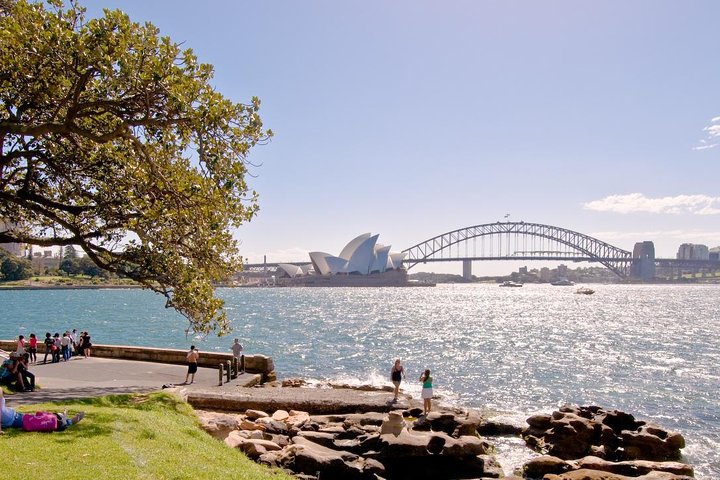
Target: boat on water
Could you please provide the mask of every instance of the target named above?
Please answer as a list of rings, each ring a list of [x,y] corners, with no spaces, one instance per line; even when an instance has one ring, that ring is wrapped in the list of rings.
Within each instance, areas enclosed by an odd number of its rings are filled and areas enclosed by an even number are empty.
[[[592,289],[588,287],[581,287],[577,289],[575,293],[577,294],[581,294],[590,295],[596,292]]]
[[[501,287],[522,287],[523,285],[522,283],[511,281],[504,281],[500,284],[498,285]]]
[[[561,278],[557,280],[552,282],[551,281],[551,285],[556,286],[573,286],[574,282],[566,278]]]

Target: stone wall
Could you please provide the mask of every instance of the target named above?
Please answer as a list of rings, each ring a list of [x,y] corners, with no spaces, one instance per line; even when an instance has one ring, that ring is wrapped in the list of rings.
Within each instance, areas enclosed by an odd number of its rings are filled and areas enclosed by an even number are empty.
[[[149,347],[93,344],[91,351],[92,356],[121,359],[185,365],[187,352],[184,350]],[[245,370],[249,373],[262,374],[263,381],[274,380],[275,376],[273,358],[263,355],[245,355]],[[199,367],[217,368],[220,363],[225,363],[232,359],[232,355],[228,353],[208,352],[200,351],[200,357],[198,363]],[[10,352],[16,349],[16,340],[0,340],[0,349]],[[38,345],[38,353],[44,353],[44,345]]]

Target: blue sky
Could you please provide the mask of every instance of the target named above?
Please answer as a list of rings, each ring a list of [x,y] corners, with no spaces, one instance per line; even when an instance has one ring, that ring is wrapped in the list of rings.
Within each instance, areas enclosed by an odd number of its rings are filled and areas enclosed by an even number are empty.
[[[511,220],[544,223],[580,231],[631,251],[635,241],[654,240],[658,256],[672,257],[683,241],[720,246],[720,161],[720,87],[719,35],[720,1],[701,1],[293,1],[109,1],[87,2],[90,16],[98,15],[100,7],[121,8],[135,21],[154,23],[164,34],[194,50],[202,62],[214,64],[216,89],[238,103],[258,95],[264,124],[276,133],[273,141],[252,151],[250,160],[258,165],[249,184],[260,193],[260,215],[237,232],[243,255],[255,263],[266,253],[269,261],[305,260],[307,251],[319,250],[337,254],[352,237],[364,232],[380,233],[380,241],[398,251],[452,229],[501,220],[508,212]],[[435,266],[434,270],[460,271],[460,265]]]

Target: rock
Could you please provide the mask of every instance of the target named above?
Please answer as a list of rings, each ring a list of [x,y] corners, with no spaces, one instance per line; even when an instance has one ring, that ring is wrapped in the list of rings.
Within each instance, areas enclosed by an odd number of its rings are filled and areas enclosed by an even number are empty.
[[[498,461],[497,458],[491,455],[480,455],[480,458],[484,461],[483,474],[483,478],[504,478],[505,476],[502,467]]]
[[[388,415],[381,425],[380,434],[388,434],[399,435],[401,431],[405,428],[405,422],[401,412],[389,412]]]
[[[615,410],[607,412],[596,406],[582,407],[571,406],[564,407],[550,415],[536,415],[527,419],[528,426],[522,433],[527,444],[538,451],[567,460],[593,455],[614,461],[631,460],[639,459],[657,461],[680,459],[680,450],[685,444],[684,438],[677,432],[669,432],[657,426],[638,421],[631,415]]]
[[[567,462],[560,458],[548,455],[544,455],[533,458],[524,464],[522,469],[524,478],[542,478],[547,474],[559,474],[568,471],[571,467]]]
[[[300,432],[295,438],[301,437],[328,448],[334,448],[335,435],[330,433],[320,432]]]
[[[337,451],[317,444],[305,438],[299,436],[292,439],[295,446],[300,447],[295,450],[294,461],[294,470],[304,474],[313,475],[320,474],[321,477],[351,479],[371,479],[371,472],[362,472],[366,461],[359,456],[349,452]],[[373,467],[377,466],[374,462]]]
[[[240,424],[243,419],[241,415],[205,411],[197,410],[196,413],[203,429],[215,438],[222,440],[226,438],[230,432],[238,429]]]
[[[288,417],[283,421],[290,427],[294,427],[299,428],[301,427],[310,421],[310,416],[308,412],[299,411],[291,410]]]
[[[259,410],[248,409],[245,414],[246,418],[250,420],[256,420],[260,418],[264,418],[269,416],[267,413]]]
[[[265,430],[266,428],[265,426],[248,420],[244,419],[239,423],[238,428],[242,430]]]
[[[551,428],[552,417],[549,415],[543,414],[541,415],[534,415],[528,418],[526,421],[530,427],[538,428],[543,430]]]
[[[550,474],[543,477],[543,480],[694,480],[692,477],[680,476],[665,472],[655,472],[634,477],[588,469],[581,469],[559,474]]]
[[[664,472],[682,476],[687,476],[691,477],[695,474],[692,466],[678,462],[655,462],[643,460],[611,462],[596,457],[590,456],[581,459],[577,461],[577,468],[602,471],[630,476],[644,475],[653,472]]]
[[[477,426],[477,433],[484,436],[491,436],[520,435],[523,430],[521,426],[506,422],[500,421],[493,419],[485,419]]]
[[[272,414],[271,418],[274,420],[281,422],[285,422],[289,417],[290,416],[288,412],[280,409],[281,410],[277,410]]]
[[[302,387],[307,385],[306,381],[302,379],[286,379],[281,382],[281,386],[284,387],[295,388]]]
[[[286,424],[275,420],[270,417],[264,417],[256,420],[256,424],[264,427],[265,431],[275,434],[288,434],[288,428]]]
[[[224,443],[231,448],[236,448],[246,441],[248,439],[240,433],[242,432],[237,431],[233,431],[224,439]]]
[[[669,433],[655,426],[649,425],[644,425],[637,431],[623,431],[620,435],[626,458],[631,459],[642,459],[659,461],[668,460],[675,460],[680,458],[680,444],[684,447],[685,443],[684,438],[678,433],[673,432]]]

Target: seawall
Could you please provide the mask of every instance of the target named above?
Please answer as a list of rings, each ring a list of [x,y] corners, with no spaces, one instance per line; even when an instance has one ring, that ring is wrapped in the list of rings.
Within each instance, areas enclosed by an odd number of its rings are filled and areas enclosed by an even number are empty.
[[[145,347],[118,345],[109,345],[93,344],[90,355],[98,357],[153,362],[171,364],[185,365],[187,352],[183,350],[152,347]],[[269,356],[254,354],[245,356],[245,371],[249,373],[261,374],[264,382],[276,380],[273,360]],[[232,360],[232,354],[228,353],[208,352],[201,351],[197,366],[208,368],[217,368],[221,363],[225,364]],[[0,340],[0,349],[10,352],[16,350],[16,340]],[[44,355],[45,351],[44,345],[38,344],[38,356]]]

